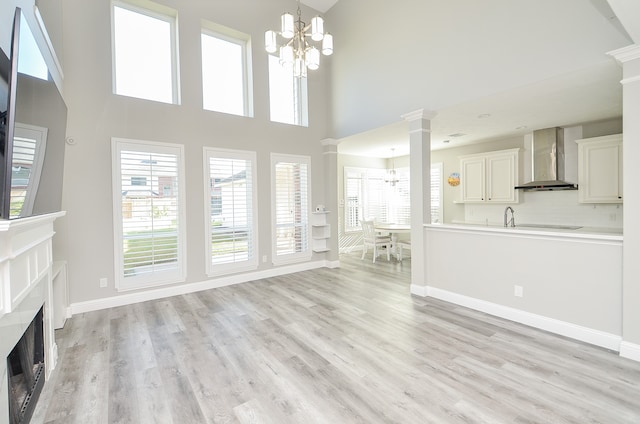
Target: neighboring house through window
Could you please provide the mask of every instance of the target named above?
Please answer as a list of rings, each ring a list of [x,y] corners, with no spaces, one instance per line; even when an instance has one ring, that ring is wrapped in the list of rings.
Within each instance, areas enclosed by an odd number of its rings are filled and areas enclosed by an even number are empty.
[[[257,233],[256,153],[252,152],[220,149],[204,147],[205,167],[205,183],[207,190],[205,215],[207,219],[206,226],[208,232],[207,239],[207,273],[211,276],[223,273],[254,269],[258,266]]]
[[[184,281],[185,276],[185,245],[184,158],[183,145],[119,139],[113,139],[112,144],[114,170],[113,175],[114,231],[116,255],[116,289],[126,290]]]

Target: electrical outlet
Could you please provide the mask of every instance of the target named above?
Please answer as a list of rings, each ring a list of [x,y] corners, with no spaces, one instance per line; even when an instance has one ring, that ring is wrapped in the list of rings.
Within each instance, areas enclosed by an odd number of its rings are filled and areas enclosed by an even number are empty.
[[[108,279],[106,278],[100,278],[99,280],[99,284],[100,288],[106,288],[108,285]]]
[[[519,297],[523,297],[523,287],[518,285],[515,285],[514,288],[514,296]]]
[[[263,255],[262,260],[263,263],[266,263],[267,261],[267,255]]]

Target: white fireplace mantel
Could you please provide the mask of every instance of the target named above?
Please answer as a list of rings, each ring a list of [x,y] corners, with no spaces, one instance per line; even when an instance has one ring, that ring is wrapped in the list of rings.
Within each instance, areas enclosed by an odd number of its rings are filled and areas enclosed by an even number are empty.
[[[53,222],[65,215],[65,211],[14,220],[0,220],[0,424],[9,423],[7,368],[7,357],[39,310],[44,304],[45,374],[47,379],[56,365],[57,357],[57,346],[54,339],[52,289],[53,279],[52,238],[54,234]]]

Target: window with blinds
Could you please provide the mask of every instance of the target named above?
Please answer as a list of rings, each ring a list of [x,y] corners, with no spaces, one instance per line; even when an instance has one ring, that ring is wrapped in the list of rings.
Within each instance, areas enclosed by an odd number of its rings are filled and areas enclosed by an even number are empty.
[[[311,258],[311,252],[309,240],[310,236],[309,212],[310,166],[310,158],[306,156],[299,156],[272,154],[271,158],[272,168],[273,248],[273,260],[274,264],[303,260]]]
[[[257,214],[256,175],[256,154],[252,152],[204,148],[205,173],[207,192],[205,201],[208,233],[207,253],[208,257],[207,273],[211,275],[257,268],[258,263],[257,244]]]
[[[345,231],[360,231],[361,227],[361,220],[373,220],[379,222],[389,222],[390,218],[391,204],[389,197],[391,193],[389,183],[385,182],[387,175],[386,169],[375,169],[353,168],[345,167]]]
[[[48,130],[44,128],[20,123],[16,123],[13,141],[13,152],[11,170],[10,219],[22,216],[30,216],[33,212],[35,197],[38,190],[46,145]]]
[[[443,205],[442,201],[443,193],[443,163],[435,163],[431,165],[431,171],[430,175],[431,185],[431,223],[443,223]]]
[[[344,232],[361,231],[360,221],[364,219],[380,222],[390,222],[398,224],[410,224],[411,214],[410,183],[410,168],[402,168],[396,169],[397,182],[392,186],[388,181],[387,171],[382,169],[349,168],[345,167],[345,225]],[[442,163],[431,165],[431,217],[432,223],[441,223],[443,218],[442,195]]]
[[[185,277],[184,265],[184,208],[184,179],[183,146],[174,144],[114,139],[113,144],[114,229],[116,253],[116,289],[127,290],[183,281]]]

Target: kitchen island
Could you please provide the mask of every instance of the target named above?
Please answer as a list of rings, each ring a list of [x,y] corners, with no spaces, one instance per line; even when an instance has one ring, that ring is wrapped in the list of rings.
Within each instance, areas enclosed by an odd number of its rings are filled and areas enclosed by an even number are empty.
[[[581,228],[577,229],[532,227],[514,227],[453,224],[425,225],[425,264],[426,286],[412,286],[412,293],[437,298],[614,350],[619,350],[622,330],[622,232],[614,229]]]

